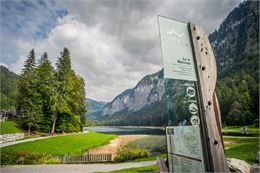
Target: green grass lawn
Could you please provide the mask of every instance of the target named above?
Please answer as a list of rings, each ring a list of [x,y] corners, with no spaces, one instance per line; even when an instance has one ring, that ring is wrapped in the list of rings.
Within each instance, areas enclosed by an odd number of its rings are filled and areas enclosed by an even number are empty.
[[[228,136],[224,136],[224,141],[229,141],[234,143],[226,144],[225,145],[225,153],[227,158],[235,158],[243,160],[251,164],[255,163],[256,161],[256,155],[259,149],[259,138],[257,137],[238,137]]]
[[[132,168],[124,169],[113,171],[109,172],[112,173],[121,173],[125,172],[138,173],[143,173],[148,172],[146,173],[158,172],[158,166],[156,163],[155,165],[140,167],[136,167]]]
[[[88,132],[90,133],[79,134],[75,134],[64,136],[53,137],[46,139],[39,140],[31,142],[27,142],[6,147],[2,148],[2,153],[13,152],[44,153],[54,155],[64,155],[69,153],[72,155],[77,155],[82,153],[86,151],[91,148],[107,143],[112,139],[113,139],[117,136],[116,135],[106,134],[97,133],[93,132]]]
[[[6,121],[2,123],[0,123],[1,127],[1,135],[3,134],[18,133],[22,132],[18,127],[17,129],[17,124],[13,121]]]

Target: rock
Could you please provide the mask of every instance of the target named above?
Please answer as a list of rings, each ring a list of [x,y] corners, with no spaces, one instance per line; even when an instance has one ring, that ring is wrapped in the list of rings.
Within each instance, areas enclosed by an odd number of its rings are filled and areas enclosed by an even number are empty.
[[[24,138],[24,133],[15,133],[11,134],[6,134],[0,135],[0,143],[14,141],[19,139]]]
[[[256,164],[254,165],[252,165],[250,169],[250,173],[259,173],[260,171],[260,166]]]
[[[227,160],[229,168],[230,168],[230,170],[235,172],[242,173],[250,173],[250,169],[251,165],[242,160],[237,159],[233,158],[228,158]]]

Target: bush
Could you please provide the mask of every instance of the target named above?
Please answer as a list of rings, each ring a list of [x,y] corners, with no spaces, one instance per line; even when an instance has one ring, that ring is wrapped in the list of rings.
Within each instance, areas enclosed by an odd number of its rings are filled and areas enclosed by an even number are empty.
[[[148,150],[140,148],[136,147],[138,146],[128,144],[120,148],[114,160],[117,162],[121,162],[131,160],[142,158],[146,158],[151,156],[151,154]]]
[[[62,159],[59,158],[54,156],[43,153],[36,153],[18,152],[9,152],[7,153],[2,153],[1,158],[1,165],[6,165],[23,164],[37,164],[54,163],[62,163]]]

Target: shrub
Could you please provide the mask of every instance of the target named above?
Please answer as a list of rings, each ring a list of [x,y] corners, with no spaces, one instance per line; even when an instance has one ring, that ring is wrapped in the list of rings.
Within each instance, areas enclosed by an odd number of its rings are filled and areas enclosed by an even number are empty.
[[[121,162],[125,161],[132,160],[140,158],[146,158],[151,156],[151,154],[148,150],[140,148],[139,149],[136,145],[132,145],[128,144],[126,145],[121,147],[117,153],[117,154],[114,160],[117,162]]]
[[[42,153],[37,153],[19,152],[9,152],[7,153],[2,153],[1,158],[1,165],[6,165],[23,164],[37,164],[54,163],[62,163],[62,159],[59,158],[48,154]]]

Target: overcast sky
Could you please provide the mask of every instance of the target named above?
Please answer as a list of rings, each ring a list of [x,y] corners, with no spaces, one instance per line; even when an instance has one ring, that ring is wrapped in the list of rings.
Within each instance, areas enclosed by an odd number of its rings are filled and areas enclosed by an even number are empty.
[[[153,73],[159,71],[162,67],[162,61],[157,20],[157,15],[162,15],[184,21],[191,21],[203,27],[208,34],[217,29],[220,24],[232,9],[236,7],[243,0],[129,0],[59,0],[55,1],[51,0],[40,1],[34,0],[29,1],[15,0],[0,0],[1,6],[0,10],[1,14],[0,64],[5,66],[19,74],[29,51],[34,47],[38,59],[46,50],[54,66],[63,48],[68,47],[71,53],[71,59],[74,70],[85,79],[86,87],[86,96],[96,100],[110,101],[117,95],[126,89],[134,87],[139,80],[147,74]]]

